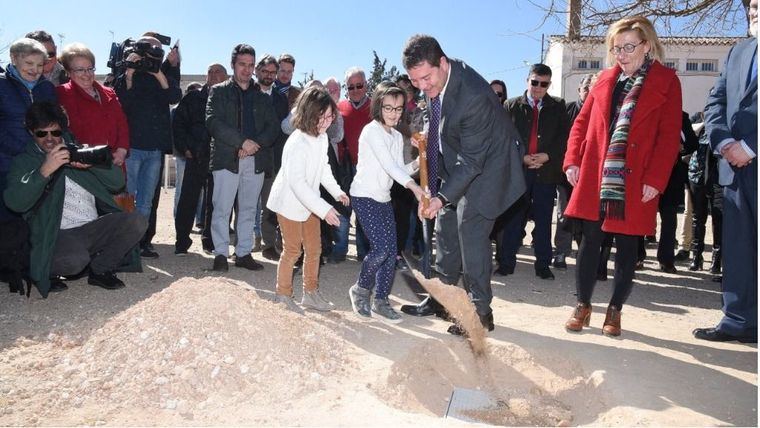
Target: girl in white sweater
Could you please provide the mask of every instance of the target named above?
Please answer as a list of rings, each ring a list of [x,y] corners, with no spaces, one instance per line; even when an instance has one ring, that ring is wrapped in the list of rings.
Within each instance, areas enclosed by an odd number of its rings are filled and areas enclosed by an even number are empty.
[[[321,252],[320,219],[324,219],[328,224],[335,226],[340,224],[339,214],[332,206],[320,197],[319,185],[323,186],[336,199],[345,205],[349,205],[349,199],[336,182],[328,164],[328,140],[325,132],[337,114],[336,105],[326,90],[314,86],[304,91],[298,98],[293,123],[296,129],[289,137],[283,149],[282,166],[273,183],[267,206],[271,211],[276,212],[282,235],[283,249],[278,266],[276,292],[276,301],[294,310],[298,309],[293,299],[293,266],[304,249],[302,306],[328,312],[333,306],[318,293],[318,279],[319,259]]]
[[[364,127],[359,139],[357,171],[350,189],[354,211],[369,241],[370,249],[363,261],[359,278],[356,284],[348,291],[354,312],[361,317],[370,318],[374,312],[382,321],[397,323],[402,321],[401,316],[391,308],[388,298],[394,277],[397,250],[396,229],[390,191],[394,180],[412,191],[419,201],[424,195],[424,190],[409,176],[418,169],[419,163],[417,159],[405,165],[403,158],[403,136],[394,128],[404,112],[405,92],[395,84],[383,82],[375,89],[371,106],[371,114],[374,120]],[[370,306],[370,292],[375,287],[375,297]]]

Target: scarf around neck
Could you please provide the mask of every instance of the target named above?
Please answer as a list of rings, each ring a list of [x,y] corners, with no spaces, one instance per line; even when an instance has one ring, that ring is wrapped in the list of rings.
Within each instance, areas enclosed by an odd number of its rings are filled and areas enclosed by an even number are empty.
[[[280,80],[275,80],[274,84],[274,88],[280,93],[284,95],[286,95],[290,88],[292,83],[285,84],[279,81]]]
[[[12,64],[10,64],[7,69],[8,73],[20,82],[30,91],[36,86],[39,81],[39,77],[35,82],[30,82],[22,78],[16,67]]]
[[[627,79],[619,101],[614,107],[617,111],[615,126],[610,141],[604,161],[602,173],[600,196],[600,217],[605,218],[625,220],[625,197],[626,153],[631,120],[636,107],[641,90],[651,65],[652,61],[648,60],[631,76]]]

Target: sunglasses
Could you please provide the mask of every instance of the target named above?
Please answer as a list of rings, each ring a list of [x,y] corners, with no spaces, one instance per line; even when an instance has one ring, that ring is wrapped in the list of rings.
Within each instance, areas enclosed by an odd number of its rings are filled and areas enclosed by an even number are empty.
[[[63,134],[61,130],[44,131],[45,130],[38,130],[34,132],[34,135],[38,138],[44,138],[49,135],[51,135],[54,137],[59,137]]]
[[[499,98],[503,98],[504,97],[504,93],[502,92],[495,92],[495,93]]]
[[[550,84],[552,82],[533,80],[530,81],[531,85],[535,87],[540,85],[543,88],[547,88]]]
[[[57,52],[56,51],[48,51],[47,54],[48,58],[55,58],[57,54]]]
[[[364,84],[356,84],[358,85],[348,86],[347,87],[348,91],[359,90],[363,89],[364,88]]]

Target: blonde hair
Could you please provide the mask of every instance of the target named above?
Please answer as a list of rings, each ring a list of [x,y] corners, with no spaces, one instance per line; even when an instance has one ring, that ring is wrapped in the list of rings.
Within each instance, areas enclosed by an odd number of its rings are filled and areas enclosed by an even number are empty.
[[[610,67],[616,63],[616,57],[611,51],[614,45],[614,41],[615,37],[626,31],[636,31],[640,39],[647,42],[650,48],[649,56],[661,62],[664,55],[664,50],[662,45],[659,40],[653,25],[646,17],[640,16],[635,16],[621,19],[612,24],[609,28],[606,36],[607,62]]]
[[[71,43],[64,47],[59,57],[61,63],[66,71],[71,71],[70,69],[71,63],[75,58],[80,57],[88,59],[92,64],[92,66],[95,66],[95,58],[93,53],[88,47],[81,43]]]

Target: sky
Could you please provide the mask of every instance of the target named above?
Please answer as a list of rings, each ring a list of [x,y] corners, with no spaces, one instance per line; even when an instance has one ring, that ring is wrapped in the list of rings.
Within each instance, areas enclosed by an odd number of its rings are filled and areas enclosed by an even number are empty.
[[[0,47],[4,47],[31,30],[42,29],[54,35],[60,53],[62,43],[82,42],[95,53],[97,74],[105,74],[111,42],[135,37],[152,30],[180,40],[183,74],[205,74],[208,65],[217,61],[228,67],[231,49],[238,43],[248,43],[256,49],[258,59],[267,52],[276,56],[286,51],[296,58],[294,81],[304,80],[304,74],[313,70],[316,79],[336,76],[342,82],[345,69],[360,65],[368,74],[372,69],[373,50],[387,61],[387,69],[394,65],[401,69],[400,58],[404,43],[412,34],[425,33],[436,37],[448,56],[464,60],[487,80],[500,79],[506,82],[510,98],[525,90],[528,66],[541,60],[541,36],[564,33],[564,23],[554,18],[543,23],[543,12],[527,0],[502,0],[464,1],[437,0],[356,2],[324,0],[306,2],[281,0],[277,2],[212,0],[167,1],[123,0],[104,2],[71,0],[65,1],[4,1],[0,18]],[[4,64],[9,62],[7,48],[2,51],[0,61]]]

